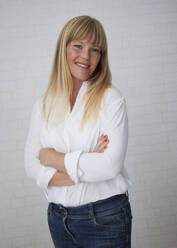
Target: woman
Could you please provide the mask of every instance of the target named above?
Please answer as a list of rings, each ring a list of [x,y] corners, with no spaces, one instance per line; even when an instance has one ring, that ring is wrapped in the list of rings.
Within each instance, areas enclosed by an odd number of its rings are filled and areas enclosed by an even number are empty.
[[[112,85],[107,53],[107,43],[104,29],[99,21],[88,16],[79,16],[68,21],[60,33],[56,47],[53,65],[48,87],[44,95],[37,100],[33,107],[28,135],[25,148],[25,167],[28,177],[36,180],[38,186],[42,188],[49,203],[48,208],[48,223],[52,239],[55,247],[78,247],[89,248],[102,247],[131,248],[131,223],[132,219],[131,210],[128,194],[128,189],[131,183],[124,165],[128,141],[128,122],[125,99],[117,88]]]

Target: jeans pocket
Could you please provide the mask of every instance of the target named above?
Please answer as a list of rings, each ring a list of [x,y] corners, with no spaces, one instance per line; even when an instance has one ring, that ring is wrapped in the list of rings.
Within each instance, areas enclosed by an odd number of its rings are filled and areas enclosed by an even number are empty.
[[[47,210],[47,215],[48,225],[51,233],[59,232],[58,231],[60,226],[62,222],[62,218],[59,215],[54,208],[52,204],[49,204]]]
[[[116,209],[107,211],[106,210],[104,214],[95,214],[94,217],[94,221],[95,225],[96,225],[100,227],[114,229],[120,229],[124,230],[125,228],[126,219],[125,212],[122,208],[118,208],[120,209]]]

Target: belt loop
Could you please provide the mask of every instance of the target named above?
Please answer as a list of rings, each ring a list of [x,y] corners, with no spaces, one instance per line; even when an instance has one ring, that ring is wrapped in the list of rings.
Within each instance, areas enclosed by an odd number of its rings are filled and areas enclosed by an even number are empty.
[[[94,212],[93,203],[90,203],[89,205],[91,212],[90,210],[91,214],[92,219],[94,216]]]
[[[129,199],[129,194],[127,189],[126,194],[126,195]]]

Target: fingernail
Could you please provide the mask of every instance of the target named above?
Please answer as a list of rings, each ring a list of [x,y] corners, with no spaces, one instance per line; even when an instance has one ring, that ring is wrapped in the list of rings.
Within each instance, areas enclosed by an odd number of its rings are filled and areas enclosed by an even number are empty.
[[[106,146],[104,146],[104,149],[108,147]]]

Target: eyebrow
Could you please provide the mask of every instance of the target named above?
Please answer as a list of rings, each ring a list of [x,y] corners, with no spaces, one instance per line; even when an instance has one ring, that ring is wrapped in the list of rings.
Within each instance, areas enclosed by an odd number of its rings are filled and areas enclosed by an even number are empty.
[[[81,42],[79,43],[83,44],[85,43],[79,40],[74,40],[77,42]],[[98,45],[91,43],[92,46],[99,47]]]

